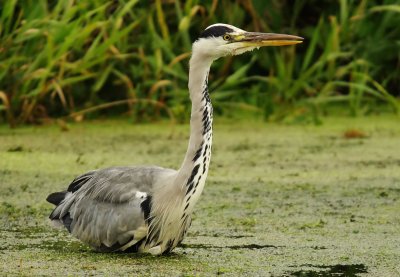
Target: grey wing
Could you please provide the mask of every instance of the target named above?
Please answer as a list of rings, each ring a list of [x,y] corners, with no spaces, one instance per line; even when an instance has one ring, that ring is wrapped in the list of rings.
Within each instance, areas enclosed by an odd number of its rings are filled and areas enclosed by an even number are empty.
[[[66,192],[65,197],[50,215],[51,219],[62,223],[74,236],[93,247],[103,251],[123,250],[147,236],[147,227],[146,220],[151,208],[151,197],[153,185],[164,175],[174,173],[175,171],[158,167],[115,167],[89,172],[80,176],[73,181]]]

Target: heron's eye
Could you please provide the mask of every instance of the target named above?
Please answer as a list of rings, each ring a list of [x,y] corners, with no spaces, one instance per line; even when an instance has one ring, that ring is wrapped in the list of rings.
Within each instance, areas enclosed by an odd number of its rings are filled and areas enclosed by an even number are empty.
[[[232,37],[228,34],[225,34],[223,37],[223,38],[225,41],[229,41],[231,38]]]

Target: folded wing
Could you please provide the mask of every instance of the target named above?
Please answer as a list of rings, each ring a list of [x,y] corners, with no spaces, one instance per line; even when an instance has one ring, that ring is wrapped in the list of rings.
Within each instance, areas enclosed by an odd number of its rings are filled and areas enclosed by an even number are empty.
[[[70,184],[67,191],[54,193],[48,196],[48,202],[58,205],[50,215],[51,220],[64,225],[72,235],[96,249],[104,251],[124,250],[129,247],[133,247],[147,236],[146,218],[151,208],[151,201],[152,189],[156,181],[164,174],[170,174],[172,170],[158,167],[115,167],[89,172],[78,177]]]

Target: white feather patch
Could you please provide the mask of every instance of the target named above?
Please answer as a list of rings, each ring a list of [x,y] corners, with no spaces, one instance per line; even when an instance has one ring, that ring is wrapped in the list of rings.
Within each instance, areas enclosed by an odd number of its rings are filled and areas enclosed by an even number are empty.
[[[135,195],[135,197],[139,199],[143,199],[143,200],[147,197],[147,193],[143,192],[137,191]]]

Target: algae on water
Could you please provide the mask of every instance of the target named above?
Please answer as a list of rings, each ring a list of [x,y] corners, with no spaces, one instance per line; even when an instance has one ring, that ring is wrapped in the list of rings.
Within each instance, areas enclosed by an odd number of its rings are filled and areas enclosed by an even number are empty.
[[[285,126],[261,123],[217,123],[215,127],[213,157],[205,190],[195,210],[192,227],[182,245],[170,255],[159,257],[144,255],[112,253],[107,254],[94,252],[61,230],[53,229],[47,219],[52,206],[44,201],[50,192],[65,188],[75,176],[92,169],[120,165],[154,164],[175,168],[180,165],[186,149],[189,126],[171,126],[167,124],[135,125],[120,121],[109,121],[71,125],[68,132],[62,132],[56,127],[27,127],[11,130],[4,126],[0,128],[0,271],[6,275],[161,275],[184,276],[202,275],[297,276],[341,276],[400,276],[400,155],[400,125],[395,117],[372,117],[360,119],[327,119],[322,126]],[[358,130],[363,136],[348,135],[350,130]]]

